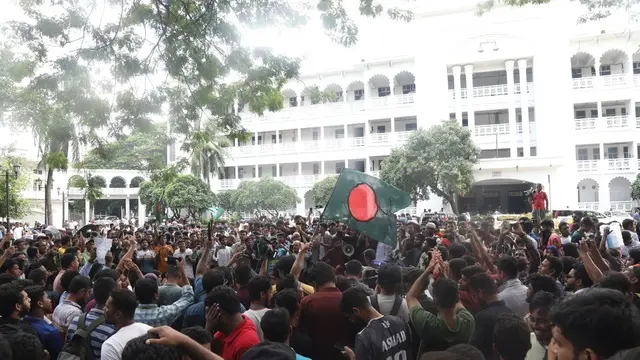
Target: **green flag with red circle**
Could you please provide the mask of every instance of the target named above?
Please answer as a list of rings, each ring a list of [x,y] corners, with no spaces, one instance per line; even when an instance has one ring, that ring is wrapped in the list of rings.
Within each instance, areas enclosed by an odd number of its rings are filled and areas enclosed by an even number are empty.
[[[411,205],[411,199],[409,194],[377,178],[352,169],[343,169],[339,176],[330,198],[320,218],[322,220],[332,220],[342,222],[375,240],[395,247],[397,242],[396,235],[396,221],[394,213]]]

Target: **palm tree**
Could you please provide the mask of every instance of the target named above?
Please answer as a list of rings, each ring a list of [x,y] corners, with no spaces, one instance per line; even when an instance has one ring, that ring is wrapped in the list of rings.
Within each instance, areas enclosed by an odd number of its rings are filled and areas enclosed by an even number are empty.
[[[71,187],[79,188],[84,190],[84,199],[88,200],[91,206],[93,207],[96,201],[102,198],[104,195],[102,191],[102,184],[94,177],[89,173],[84,178],[80,177],[73,177],[68,185]]]
[[[231,146],[231,141],[227,136],[220,134],[214,121],[206,121],[204,125],[199,122],[195,124],[196,129],[188,134],[181,148],[184,151],[189,153],[189,161],[192,174],[205,180],[208,186],[210,186],[211,175],[216,175],[221,168],[224,167],[225,159],[225,148]]]

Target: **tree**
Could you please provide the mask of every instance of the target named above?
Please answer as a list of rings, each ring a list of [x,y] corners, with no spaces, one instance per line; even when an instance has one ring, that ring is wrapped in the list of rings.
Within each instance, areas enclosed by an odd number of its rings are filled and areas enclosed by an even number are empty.
[[[276,216],[278,212],[288,210],[294,207],[300,201],[295,190],[289,186],[280,181],[269,178],[262,178],[258,181],[245,181],[241,182],[233,196],[232,201],[235,205],[237,211],[244,212],[253,213],[261,215],[265,213],[271,216]]]
[[[166,204],[171,209],[174,214],[179,215],[184,210],[193,218],[197,218],[200,213],[205,210],[213,204],[215,196],[208,185],[201,179],[192,175],[180,175],[171,182],[166,189]]]
[[[25,172],[20,172],[16,179],[13,169],[13,164],[16,163],[23,165],[23,162],[18,159],[12,158],[5,158],[0,161],[0,184],[0,217],[6,218],[6,206],[7,202],[5,190],[6,188],[6,175],[5,170],[9,168],[9,217],[15,219],[20,219],[29,214],[30,212],[30,206],[28,201],[21,196],[22,192],[28,188],[29,182]]]
[[[217,175],[220,168],[224,166],[225,148],[231,146],[232,144],[227,136],[221,135],[215,123],[211,121],[205,121],[204,125],[198,120],[193,128],[186,137],[184,144],[183,142],[182,150],[189,152],[190,156],[189,160],[191,173],[194,175],[206,180],[206,184],[210,186],[211,175]]]
[[[77,168],[92,169],[110,169],[154,171],[165,167],[167,163],[167,145],[173,141],[166,135],[166,123],[164,123],[152,128],[147,132],[137,132],[123,137],[91,150],[82,161],[73,166]]]
[[[336,176],[330,176],[314,184],[311,190],[314,201],[316,205],[320,205],[325,206],[328,202],[337,181],[338,177]]]
[[[597,21],[609,17],[615,11],[622,11],[626,12],[631,20],[637,19],[638,14],[636,6],[640,4],[640,0],[630,0],[626,1],[620,0],[578,0],[580,4],[586,7],[587,12],[578,18],[578,23],[584,23],[590,21]],[[539,5],[551,2],[551,0],[486,0],[478,4],[476,11],[477,15],[482,15],[491,10],[497,5],[502,4],[509,6]]]
[[[142,182],[140,185],[138,194],[141,202],[148,209],[155,209],[156,205],[165,199],[165,192],[168,187],[174,180],[180,176],[181,168],[176,166],[171,166],[164,169],[152,173],[149,180]]]
[[[460,193],[468,191],[474,183],[473,166],[478,162],[479,150],[473,142],[470,132],[455,120],[445,120],[440,124],[432,126],[428,130],[420,129],[414,132],[400,149],[392,151],[391,157],[382,162],[381,179],[401,189],[410,193],[415,200],[428,198],[430,192],[446,200],[451,206],[453,211],[457,213],[457,198]]]
[[[236,207],[233,201],[236,191],[232,189],[233,190],[228,190],[222,191],[216,194],[216,199],[215,204],[223,209],[229,213],[236,212]]]
[[[72,177],[69,183],[69,187],[75,188],[79,188],[84,190],[84,199],[89,200],[90,204],[93,206],[97,200],[101,199],[104,195],[102,191],[103,185],[97,177],[94,177],[89,174],[84,177]]]
[[[640,200],[640,174],[638,174],[635,179],[631,186],[631,198],[634,200]]]

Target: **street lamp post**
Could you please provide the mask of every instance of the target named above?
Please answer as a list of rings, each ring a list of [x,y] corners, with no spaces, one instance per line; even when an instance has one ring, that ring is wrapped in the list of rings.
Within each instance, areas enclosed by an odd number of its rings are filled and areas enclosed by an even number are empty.
[[[5,190],[6,212],[6,231],[9,232],[10,230],[10,218],[9,214],[10,208],[9,189],[9,185],[10,173],[11,168],[7,168],[5,171]],[[17,179],[19,172],[20,166],[17,162],[12,165],[14,175]]]

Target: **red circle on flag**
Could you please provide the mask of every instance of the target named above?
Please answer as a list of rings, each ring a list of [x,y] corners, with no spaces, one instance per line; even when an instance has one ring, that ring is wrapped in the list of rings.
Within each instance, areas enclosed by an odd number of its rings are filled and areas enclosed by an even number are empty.
[[[361,222],[366,222],[372,220],[375,216],[378,210],[378,206],[376,202],[376,196],[374,190],[367,184],[359,184],[350,191],[348,198],[348,206],[352,217]]]

